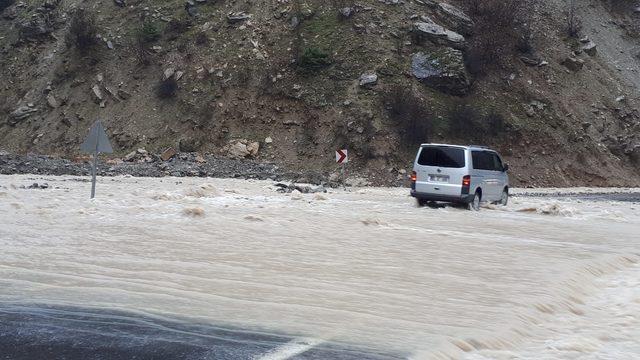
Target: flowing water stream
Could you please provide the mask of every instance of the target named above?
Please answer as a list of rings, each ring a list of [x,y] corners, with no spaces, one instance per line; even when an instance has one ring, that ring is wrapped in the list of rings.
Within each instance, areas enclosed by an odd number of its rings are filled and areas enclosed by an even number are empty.
[[[61,355],[65,347],[92,348],[96,355],[118,346],[115,340],[100,343],[95,336],[118,333],[130,341],[127,349],[141,349],[139,342],[162,336],[164,358],[241,359],[403,358],[418,359],[627,359],[640,357],[640,203],[575,197],[525,196],[527,191],[518,191],[507,208],[487,204],[479,213],[455,207],[417,208],[405,189],[375,188],[330,191],[325,194],[280,194],[271,182],[188,178],[145,179],[125,177],[99,179],[96,200],[88,200],[90,183],[76,177],[0,176],[0,349],[9,355],[42,342]],[[48,189],[25,189],[34,182],[49,184]],[[234,350],[224,350],[219,339],[233,341]],[[66,335],[85,341],[71,345],[63,339]],[[185,344],[192,344],[202,351],[180,351]]]

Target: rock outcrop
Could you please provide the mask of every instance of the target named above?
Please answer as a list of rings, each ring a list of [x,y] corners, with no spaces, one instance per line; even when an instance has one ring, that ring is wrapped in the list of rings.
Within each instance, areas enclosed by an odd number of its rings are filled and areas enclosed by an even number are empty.
[[[465,66],[463,56],[461,51],[453,48],[443,48],[430,53],[420,52],[413,55],[412,62],[412,73],[415,77],[428,86],[448,94],[461,96],[465,95],[469,92],[471,84],[471,77]]]

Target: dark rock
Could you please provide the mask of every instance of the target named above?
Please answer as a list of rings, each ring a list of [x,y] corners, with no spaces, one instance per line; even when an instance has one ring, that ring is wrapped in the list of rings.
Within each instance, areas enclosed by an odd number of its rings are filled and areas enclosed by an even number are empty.
[[[523,63],[529,66],[536,66],[540,65],[540,60],[536,59],[533,59],[525,56],[521,56],[520,59]]]
[[[584,65],[584,60],[569,56],[561,62],[561,64],[570,70],[574,72],[576,72],[582,69]]]
[[[60,105],[53,93],[49,93],[46,98],[48,105],[53,109],[58,108]]]
[[[597,47],[595,43],[591,41],[590,41],[583,45],[581,49],[590,56],[595,56],[597,53]]]
[[[327,189],[321,185],[316,187],[308,186],[303,186],[292,184],[276,183],[275,186],[277,188],[276,191],[282,193],[291,193],[297,191],[304,194],[315,193],[326,193]]]
[[[38,111],[38,109],[31,106],[21,106],[14,111],[9,114],[9,123],[10,125],[14,125],[18,123],[18,122],[27,118],[33,114],[34,113]]]
[[[42,184],[34,183],[33,184],[22,188],[31,189],[45,189],[49,188],[49,185],[46,183]]]
[[[462,51],[451,48],[443,48],[430,53],[426,53],[420,52],[413,55],[412,62],[412,73],[415,77],[428,86],[432,87],[445,93],[461,96],[465,95],[469,92],[471,84],[471,77],[465,66]]]
[[[43,14],[38,13],[31,15],[31,18],[23,21],[18,24],[19,31],[21,39],[33,39],[43,37],[48,35],[54,30],[49,17]]]
[[[232,12],[227,15],[227,19],[229,23],[233,24],[245,21],[251,18],[253,16],[250,14],[248,14],[244,12]]]
[[[126,7],[126,1],[124,0],[114,0],[114,2],[117,6],[122,7]]]
[[[192,17],[194,17],[198,15],[198,10],[194,1],[190,0],[187,0],[185,4],[185,9],[188,15]]]
[[[425,6],[432,8],[436,8],[437,5],[438,7],[438,2],[437,2],[433,0],[415,0],[416,3],[420,5]]]
[[[346,19],[352,17],[355,11],[354,8],[350,7],[344,7],[339,10],[340,15],[344,18]]]
[[[49,11],[53,10],[57,7],[60,2],[60,0],[45,0],[42,6],[42,9],[46,10],[44,11]]]
[[[131,94],[123,89],[118,89],[117,94],[119,98],[123,100],[128,100],[130,97],[131,99]]]

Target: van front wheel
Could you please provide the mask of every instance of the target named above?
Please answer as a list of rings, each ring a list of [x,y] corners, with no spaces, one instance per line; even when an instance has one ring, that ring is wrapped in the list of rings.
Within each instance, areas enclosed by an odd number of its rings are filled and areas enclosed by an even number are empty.
[[[475,211],[479,211],[480,209],[481,194],[478,190],[474,195],[474,196],[472,200],[469,204],[469,210]]]
[[[417,198],[416,201],[418,207],[423,207],[428,205],[428,201],[424,199]]]
[[[509,194],[507,189],[504,189],[502,194],[501,197],[499,204],[503,206],[508,206]]]

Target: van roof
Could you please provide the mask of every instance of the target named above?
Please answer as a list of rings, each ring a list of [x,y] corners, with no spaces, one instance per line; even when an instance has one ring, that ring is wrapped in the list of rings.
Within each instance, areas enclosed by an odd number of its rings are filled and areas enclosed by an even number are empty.
[[[489,150],[494,151],[489,148],[489,147],[485,146],[475,145],[458,145],[448,144],[428,143],[424,143],[426,144],[421,144],[421,147],[434,146],[440,146],[453,147],[465,149],[474,149]]]

